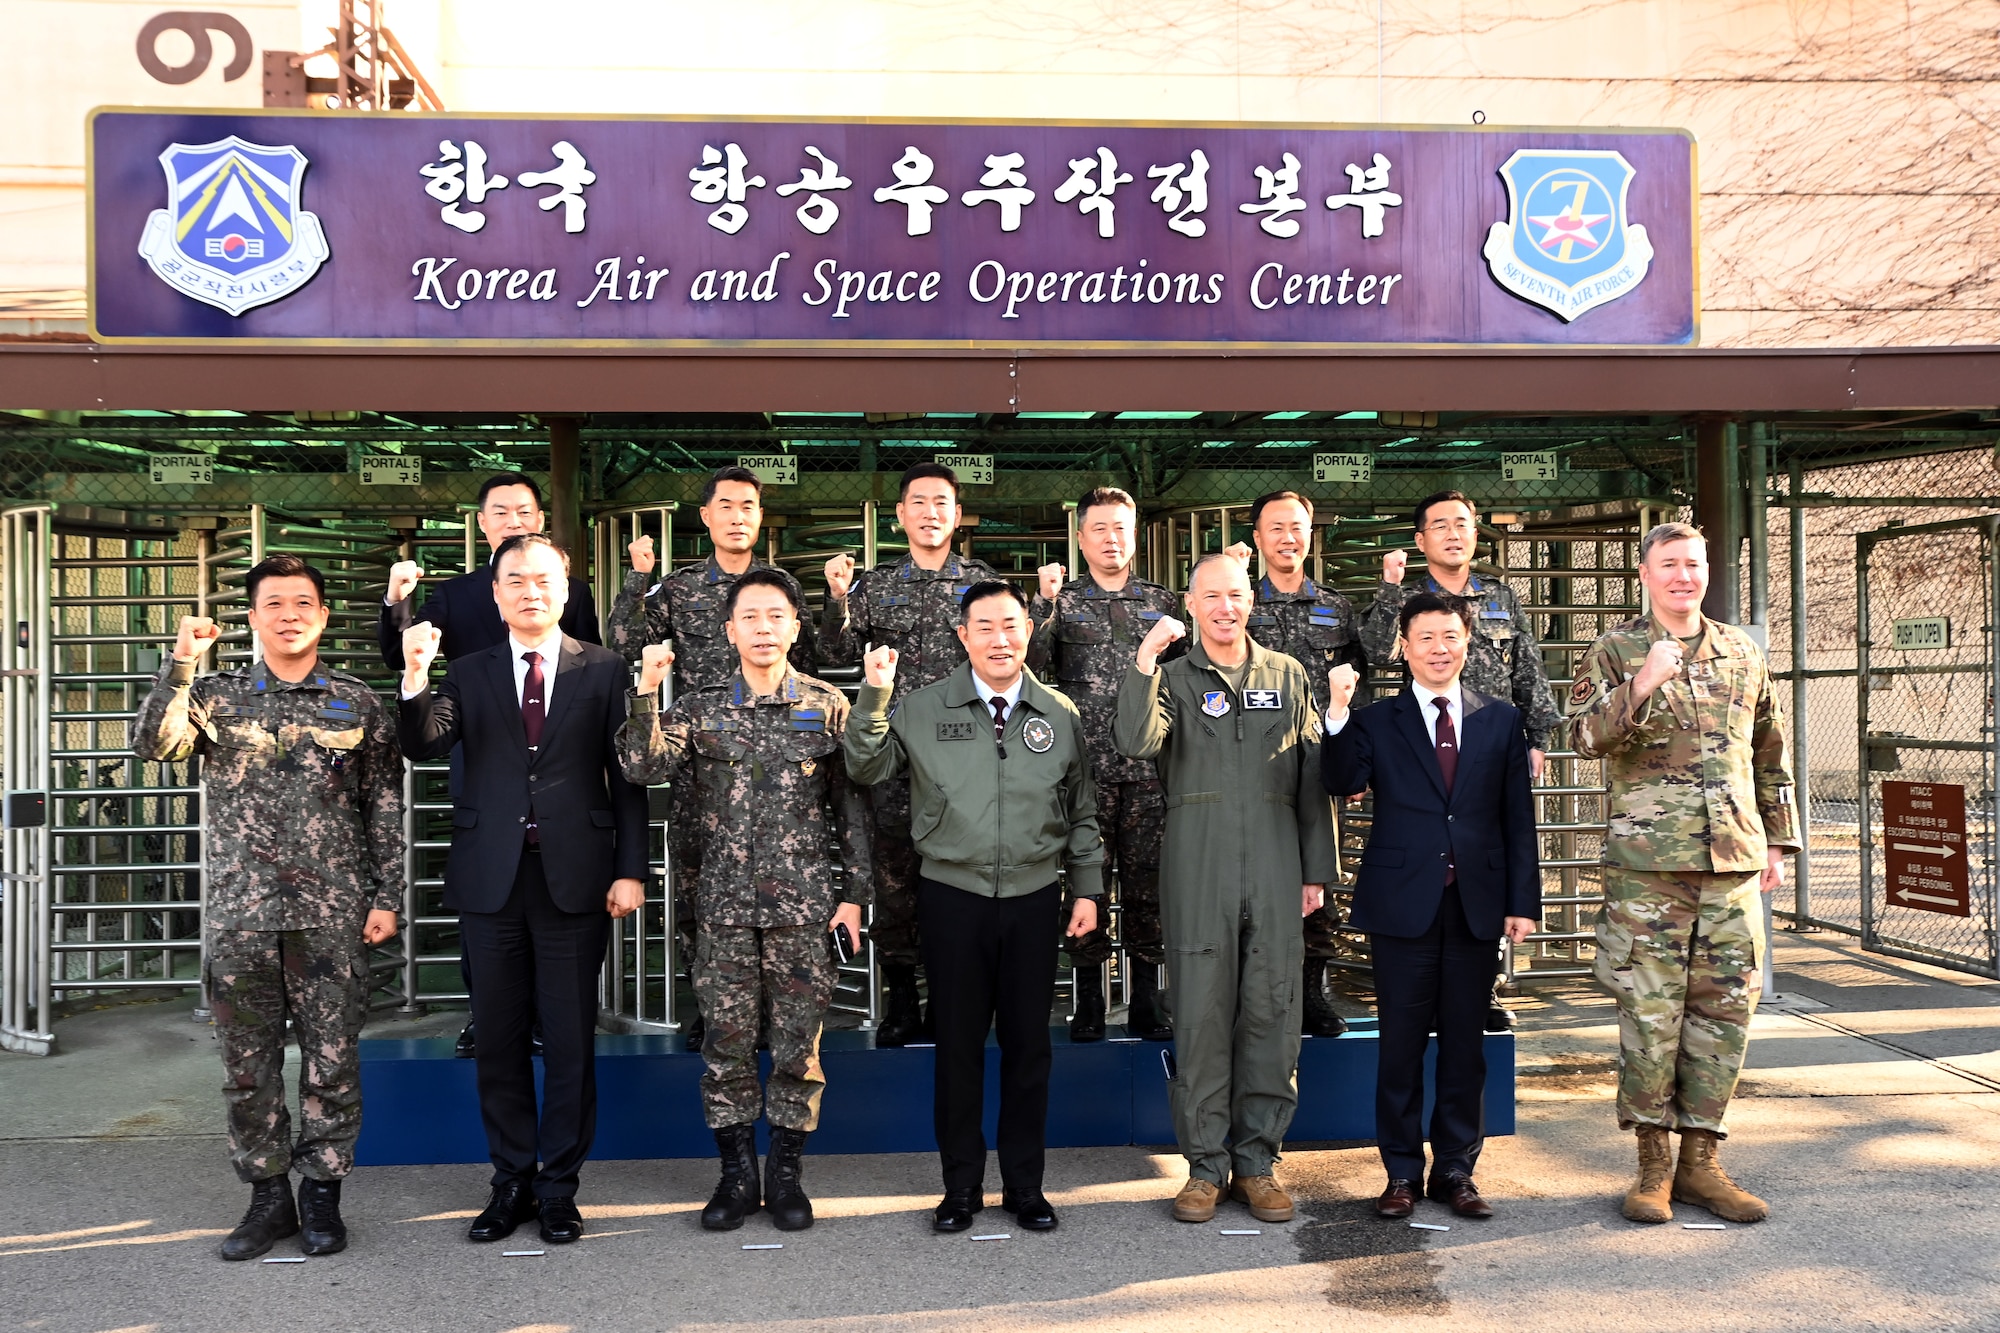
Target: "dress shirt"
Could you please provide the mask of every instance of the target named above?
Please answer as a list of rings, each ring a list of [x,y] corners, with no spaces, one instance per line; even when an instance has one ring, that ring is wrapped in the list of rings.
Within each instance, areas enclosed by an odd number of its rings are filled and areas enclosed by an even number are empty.
[[[561,652],[563,632],[558,624],[540,642],[525,642],[511,629],[508,637],[517,705],[521,703],[524,695],[528,665],[522,656],[531,650],[540,654],[544,678],[543,699],[545,717],[552,702],[557,667]]]
[[[1010,720],[1021,696],[1024,679],[1024,675],[1017,675],[1009,689],[1003,692],[993,690],[979,675],[976,670],[971,673],[976,692],[990,713],[993,699],[997,697],[1003,699],[1006,705],[1006,716]]]

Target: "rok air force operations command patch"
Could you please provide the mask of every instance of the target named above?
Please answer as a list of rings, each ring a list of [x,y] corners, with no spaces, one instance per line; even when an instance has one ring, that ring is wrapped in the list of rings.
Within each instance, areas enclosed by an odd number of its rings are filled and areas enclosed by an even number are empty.
[[[1054,727],[1043,717],[1030,717],[1023,726],[1023,739],[1029,749],[1038,754],[1048,752],[1054,744],[1055,738]]]

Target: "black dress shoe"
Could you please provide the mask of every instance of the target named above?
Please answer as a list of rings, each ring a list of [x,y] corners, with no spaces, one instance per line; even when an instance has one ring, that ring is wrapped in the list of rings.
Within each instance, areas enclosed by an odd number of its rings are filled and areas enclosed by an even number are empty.
[[[584,1232],[583,1220],[571,1196],[543,1199],[540,1204],[540,1235],[543,1241],[550,1244],[566,1244],[576,1242]]]
[[[1484,1026],[1485,1031],[1491,1033],[1505,1032],[1514,1029],[1516,1022],[1514,1014],[1496,1000],[1490,1005]]]
[[[1107,1002],[1102,983],[1102,968],[1096,965],[1083,965],[1073,973],[1075,981],[1074,1011],[1069,1024],[1069,1038],[1074,1043],[1088,1043],[1102,1041],[1105,1036]]]
[[[468,1229],[468,1239],[474,1242],[485,1243],[501,1240],[510,1235],[521,1223],[537,1216],[538,1206],[528,1181],[516,1180],[494,1186],[488,1203]]]
[[[476,1056],[476,1037],[474,1023],[468,1022],[457,1038],[454,1049],[454,1058],[471,1059]]]
[[[1416,1181],[1398,1178],[1389,1180],[1386,1188],[1376,1201],[1375,1208],[1379,1216],[1394,1219],[1406,1218],[1411,1215],[1417,1202],[1418,1186]]]
[[[1056,1228],[1058,1220],[1051,1206],[1045,1197],[1038,1191],[1032,1194],[1016,1197],[1003,1194],[1002,1208],[1014,1214],[1018,1224],[1026,1230],[1037,1231],[1048,1231]]]
[[[1447,1204],[1457,1216],[1473,1219],[1489,1219],[1494,1215],[1493,1210],[1480,1195],[1470,1175],[1462,1171],[1432,1174],[1426,1193],[1430,1199]]]
[[[948,1190],[934,1212],[933,1229],[938,1232],[948,1233],[964,1231],[971,1226],[973,1214],[983,1210],[983,1190],[977,1189]]]

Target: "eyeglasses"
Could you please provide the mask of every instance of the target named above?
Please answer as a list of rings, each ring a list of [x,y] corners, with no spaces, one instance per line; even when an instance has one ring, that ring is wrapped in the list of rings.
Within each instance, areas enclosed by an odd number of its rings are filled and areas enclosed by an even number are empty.
[[[1449,533],[1468,535],[1475,531],[1475,525],[1469,520],[1459,519],[1457,520],[1438,520],[1427,524],[1424,529],[1427,534],[1442,535]]]

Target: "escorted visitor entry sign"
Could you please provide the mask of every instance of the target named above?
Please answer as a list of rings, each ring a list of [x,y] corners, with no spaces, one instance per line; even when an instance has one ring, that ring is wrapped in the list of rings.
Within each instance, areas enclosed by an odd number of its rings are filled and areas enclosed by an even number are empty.
[[[1883,781],[1881,795],[1888,903],[1893,905],[1963,917],[1971,915],[1966,849],[1964,786],[1955,784]]]
[[[89,126],[92,331],[101,341],[386,344],[1279,347],[1361,345],[1686,345],[1697,340],[1694,142],[1681,131],[1155,124],[854,122],[115,110],[94,112]]]

